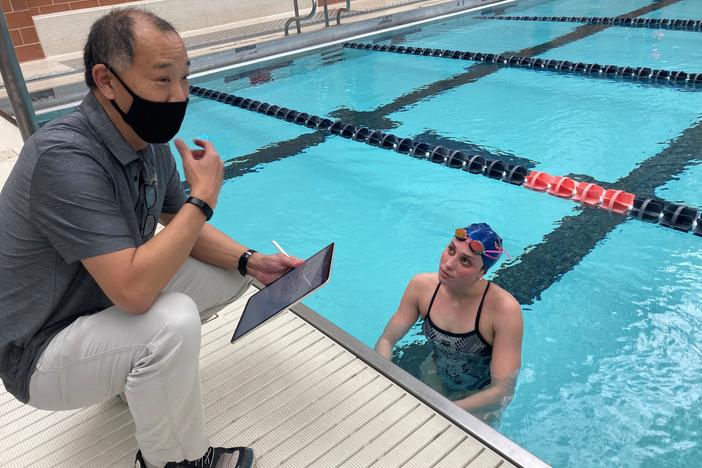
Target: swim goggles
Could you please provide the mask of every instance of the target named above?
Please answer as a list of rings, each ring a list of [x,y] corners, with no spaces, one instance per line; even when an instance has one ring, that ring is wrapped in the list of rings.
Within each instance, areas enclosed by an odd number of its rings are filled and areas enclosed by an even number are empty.
[[[487,257],[494,260],[499,259],[500,255],[504,252],[508,260],[511,260],[511,257],[502,246],[500,242],[496,242],[497,250],[487,250],[482,241],[475,239],[471,239],[466,229],[464,228],[459,228],[455,230],[455,236],[458,241],[468,241],[469,248],[474,254]]]

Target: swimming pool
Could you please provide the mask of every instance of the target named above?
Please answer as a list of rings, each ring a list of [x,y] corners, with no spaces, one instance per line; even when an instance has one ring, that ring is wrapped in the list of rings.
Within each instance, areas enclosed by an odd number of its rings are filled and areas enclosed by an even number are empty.
[[[332,282],[305,303],[371,347],[396,307],[408,279],[419,271],[436,271],[439,254],[455,228],[477,220],[489,221],[502,236],[514,260],[501,263],[490,276],[520,299],[525,319],[523,362],[516,397],[505,413],[499,430],[554,466],[693,466],[701,456],[702,398],[702,238],[688,234],[456,170],[205,99],[193,98],[180,136],[187,139],[207,134],[226,161],[227,178],[212,222],[239,240],[257,250],[273,252],[270,240],[275,238],[288,251],[304,258],[332,240],[338,246]],[[290,108],[523,165],[531,169],[588,180],[701,208],[701,90],[510,68],[491,70],[473,62],[334,47],[297,59],[275,62],[245,74],[234,70],[195,80],[192,84]],[[702,33],[622,27],[595,28],[573,23],[485,20],[469,15],[363,40],[376,43],[526,55],[582,62],[702,72]],[[614,16],[635,12],[654,18],[702,18],[702,7],[693,0],[651,2],[640,0],[584,2],[565,0],[521,2],[503,10],[507,15]],[[401,345],[400,365],[413,372],[426,351],[417,327]]]

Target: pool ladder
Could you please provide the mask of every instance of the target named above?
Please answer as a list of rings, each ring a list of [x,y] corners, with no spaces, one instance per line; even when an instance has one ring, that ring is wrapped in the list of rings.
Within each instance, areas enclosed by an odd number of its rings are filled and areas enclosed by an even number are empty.
[[[293,0],[294,10],[295,16],[287,20],[285,24],[285,35],[289,36],[289,27],[294,21],[296,25],[297,34],[301,33],[301,21],[310,19],[315,15],[318,3],[317,0],[311,0],[312,4],[312,7],[309,14],[303,17],[300,16],[298,0]],[[341,15],[350,11],[351,7],[350,0],[346,0],[345,6],[336,10],[336,24],[340,26],[341,19]],[[328,0],[321,0],[324,10],[324,15],[325,27],[330,27],[329,15]]]

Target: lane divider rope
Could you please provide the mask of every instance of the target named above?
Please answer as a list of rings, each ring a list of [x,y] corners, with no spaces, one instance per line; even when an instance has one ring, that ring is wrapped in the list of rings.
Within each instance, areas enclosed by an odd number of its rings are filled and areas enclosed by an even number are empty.
[[[565,16],[479,16],[478,19],[501,20],[534,21],[561,22],[570,22],[590,24],[600,24],[626,27],[694,31],[702,31],[702,20],[686,19],[664,19],[618,16],[620,17],[579,17],[573,16],[569,17]]]
[[[586,206],[595,207],[624,215],[629,215],[640,220],[655,223],[684,232],[689,232],[702,237],[702,212],[696,208],[669,202],[658,198],[642,197],[625,191],[612,188],[607,189],[593,183],[578,181],[568,177],[555,176],[542,171],[534,171],[519,165],[512,165],[498,159],[492,159],[477,155],[471,155],[464,151],[451,149],[408,138],[402,138],[393,134],[345,123],[279,106],[226,93],[191,85],[189,92],[193,95],[272,117],[309,128],[326,132],[376,147],[394,151],[455,169],[501,181],[578,202]]]
[[[648,67],[636,67],[596,64],[553,59],[545,59],[514,55],[488,53],[406,46],[387,45],[347,42],[343,44],[346,48],[426,56],[491,63],[502,67],[519,68],[574,74],[596,78],[625,79],[650,83],[699,88],[702,84],[702,73],[691,73],[659,69],[652,69]]]

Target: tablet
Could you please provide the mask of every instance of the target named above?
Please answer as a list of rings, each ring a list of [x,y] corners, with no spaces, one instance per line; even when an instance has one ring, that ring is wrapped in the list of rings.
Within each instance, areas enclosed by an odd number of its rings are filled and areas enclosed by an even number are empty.
[[[232,342],[248,333],[272,317],[290,307],[321,287],[330,279],[331,269],[335,243],[331,243],[327,246],[306,260],[304,264],[291,270],[264,288],[252,295],[248,300],[231,340]]]

